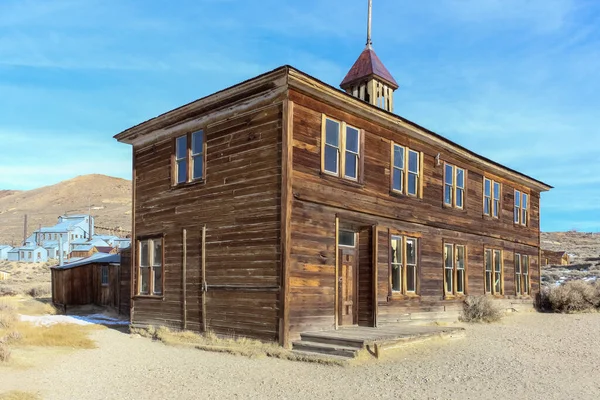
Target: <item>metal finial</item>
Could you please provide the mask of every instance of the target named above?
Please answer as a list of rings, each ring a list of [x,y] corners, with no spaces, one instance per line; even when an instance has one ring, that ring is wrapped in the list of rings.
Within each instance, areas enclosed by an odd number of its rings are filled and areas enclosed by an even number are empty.
[[[367,44],[366,42],[367,47],[371,48],[372,44],[371,36],[372,16],[372,0],[368,0],[368,15],[367,34]]]

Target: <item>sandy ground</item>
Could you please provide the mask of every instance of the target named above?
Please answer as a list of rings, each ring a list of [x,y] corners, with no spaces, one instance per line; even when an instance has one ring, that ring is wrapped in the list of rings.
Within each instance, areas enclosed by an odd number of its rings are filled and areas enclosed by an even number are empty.
[[[278,398],[283,399],[476,399],[518,398],[523,399],[596,399],[600,397],[600,347],[597,340],[600,329],[600,314],[568,315],[526,313],[508,317],[500,324],[467,326],[466,338],[445,341],[427,342],[411,346],[376,364],[348,367],[337,367],[264,358],[256,359],[171,347],[144,338],[130,336],[112,329],[106,329],[93,333],[100,348],[55,355],[41,367],[24,370],[0,370],[0,392],[15,389],[38,392],[45,399],[219,399],[223,398],[256,399]]]

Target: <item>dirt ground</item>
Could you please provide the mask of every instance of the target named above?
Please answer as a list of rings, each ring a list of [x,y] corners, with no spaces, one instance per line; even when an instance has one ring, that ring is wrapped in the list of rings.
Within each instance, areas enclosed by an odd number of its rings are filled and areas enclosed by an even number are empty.
[[[220,399],[225,398],[254,399],[280,398],[285,399],[479,399],[514,398],[529,399],[597,399],[600,393],[600,346],[596,343],[600,326],[600,314],[569,315],[526,313],[507,317],[500,323],[488,325],[467,325],[466,338],[416,344],[398,351],[379,363],[348,367],[330,366],[265,358],[257,359],[172,347],[137,336],[133,336],[111,329],[95,331],[92,336],[98,343],[97,349],[39,355],[38,366],[27,369],[0,369],[0,391],[19,390],[38,393],[45,399]]]

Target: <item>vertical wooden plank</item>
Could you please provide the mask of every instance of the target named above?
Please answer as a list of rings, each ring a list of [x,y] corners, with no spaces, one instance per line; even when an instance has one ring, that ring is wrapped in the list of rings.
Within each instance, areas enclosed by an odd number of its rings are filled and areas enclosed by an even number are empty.
[[[183,330],[187,330],[187,283],[186,279],[187,271],[187,230],[183,228],[182,235],[182,249],[183,254],[182,267],[182,295],[183,299],[182,304],[182,312]],[[163,252],[164,254],[164,247]],[[163,273],[164,276],[164,270]]]
[[[325,113],[322,113],[321,134],[320,139],[321,150],[320,154],[321,172],[325,171],[325,153],[326,131],[326,117]]]
[[[135,266],[137,258],[137,250],[136,225],[136,188],[137,184],[136,169],[136,154],[135,147],[132,146],[132,228],[131,244],[130,277],[130,323],[134,322],[135,302],[133,298],[137,293],[135,285],[139,278],[136,277],[135,272],[136,271]]]
[[[372,296],[373,300],[373,326],[377,328],[378,306],[378,243],[378,226],[373,224],[372,231],[372,254],[373,292]]]
[[[206,257],[205,253],[206,245],[206,225],[204,225],[202,229],[202,254],[201,259],[202,291],[202,328],[204,333],[208,332],[207,321],[207,308],[206,301],[207,289],[208,287],[206,281]]]
[[[281,210],[281,235],[280,239],[281,251],[281,276],[280,274],[281,294],[280,299],[282,314],[280,319],[279,336],[279,341],[282,346],[287,348],[290,347],[289,334],[289,308],[290,300],[289,279],[291,263],[291,220],[293,195],[292,191],[293,153],[293,115],[294,103],[288,100],[283,102],[282,145],[282,155]]]
[[[336,331],[339,327],[339,321],[338,323],[339,313],[338,309],[339,305],[339,244],[339,218],[336,213],[335,220],[335,279],[334,288],[335,286],[334,309],[334,316],[335,320],[334,324]]]
[[[419,156],[419,192],[418,197],[422,199],[423,198],[424,180],[425,177],[424,172],[424,153],[420,151]]]

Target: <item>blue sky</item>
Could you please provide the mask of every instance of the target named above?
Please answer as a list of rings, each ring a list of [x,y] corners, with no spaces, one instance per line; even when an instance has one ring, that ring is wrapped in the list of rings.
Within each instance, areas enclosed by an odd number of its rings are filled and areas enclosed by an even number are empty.
[[[120,131],[163,112],[287,63],[337,87],[365,44],[366,0],[306,0],[302,1],[254,0],[135,1],[131,0],[0,0],[0,189],[30,189],[91,172],[130,178],[130,147],[111,138]],[[542,230],[600,231],[600,4],[598,0],[424,0],[420,1],[374,0],[373,48],[401,85],[395,96],[395,112],[488,157],[557,187],[542,196]]]

